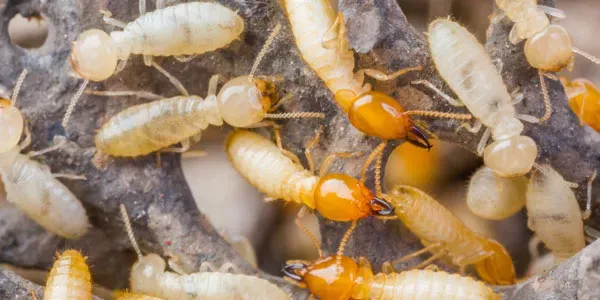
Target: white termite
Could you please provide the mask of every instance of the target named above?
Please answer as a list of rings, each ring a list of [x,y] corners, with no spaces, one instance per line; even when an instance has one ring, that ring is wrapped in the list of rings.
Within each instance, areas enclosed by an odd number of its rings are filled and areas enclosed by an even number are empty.
[[[240,274],[225,273],[226,271],[238,269],[232,264],[227,262],[216,271],[212,264],[207,262],[202,264],[199,273],[185,274],[175,262],[170,260],[169,265],[175,272],[166,271],[167,262],[157,254],[150,254],[143,256],[134,237],[125,206],[121,204],[120,208],[127,232],[132,244],[138,255],[138,261],[133,265],[130,276],[130,287],[132,292],[158,297],[168,300],[227,299],[244,299],[248,300],[271,299],[277,300],[281,299],[290,300],[289,296],[275,285],[266,280],[257,277]]]
[[[437,19],[430,24],[428,30],[429,42],[432,58],[439,73],[458,97],[460,101],[451,98],[426,80],[413,81],[414,84],[423,84],[438,93],[451,104],[459,106],[464,105],[478,120],[473,127],[465,124],[468,130],[474,133],[478,132],[484,124],[487,127],[477,148],[478,154],[483,154],[485,165],[500,175],[506,177],[524,175],[530,171],[537,156],[537,145],[531,138],[521,135],[524,127],[519,119],[538,123],[538,119],[528,115],[520,115],[516,114],[511,96],[506,87],[501,76],[484,48],[468,30],[457,23],[447,19]],[[495,141],[486,147],[490,134]],[[522,100],[522,95],[518,95],[515,102]]]
[[[507,178],[499,176],[488,167],[483,166],[473,175],[469,183],[467,195],[467,204],[469,208],[474,214],[486,219],[497,220],[504,219],[513,215],[519,211],[525,204],[525,199],[527,188],[528,179],[522,176]]]
[[[49,167],[31,159],[31,157],[57,149],[61,144],[40,151],[23,154],[19,153],[31,143],[30,133],[25,128],[26,138],[22,143],[18,144],[24,128],[23,117],[15,106],[19,90],[27,73],[25,69],[18,79],[11,102],[0,100],[0,173],[7,195],[7,199],[48,231],[66,238],[79,238],[87,232],[89,225],[88,218],[82,205],[75,195],[56,178],[61,177],[81,179],[77,176],[51,173]]]

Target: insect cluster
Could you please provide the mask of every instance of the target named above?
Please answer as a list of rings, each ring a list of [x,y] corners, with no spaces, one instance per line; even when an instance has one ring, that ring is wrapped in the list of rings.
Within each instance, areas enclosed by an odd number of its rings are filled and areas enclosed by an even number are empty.
[[[415,87],[424,87],[453,106],[465,107],[468,112],[449,112],[405,109],[396,99],[365,84],[365,75],[380,81],[390,81],[411,71],[418,77],[423,66],[415,65],[388,74],[372,68],[355,71],[354,52],[349,48],[343,14],[336,14],[328,0],[285,0],[282,4],[300,55],[331,92],[331,98],[347,116],[349,123],[362,133],[382,141],[365,159],[359,178],[339,172],[328,172],[335,160],[364,156],[359,152],[333,152],[324,157],[317,173],[311,151],[321,141],[322,125],[304,144],[307,168],[296,155],[282,146],[278,119],[312,118],[316,124],[326,117],[323,112],[276,112],[282,103],[291,99],[291,95],[279,96],[277,85],[282,79],[275,75],[258,75],[261,62],[284,26],[275,23],[251,69],[230,79],[219,88],[219,74],[210,77],[206,98],[190,94],[180,82],[152,59],[156,56],[173,57],[185,63],[195,56],[220,49],[242,37],[246,22],[235,10],[214,2],[188,2],[165,7],[163,1],[156,1],[156,11],[146,12],[144,0],[140,0],[140,17],[129,23],[114,19],[104,10],[104,22],[120,29],[109,33],[98,29],[84,30],[72,44],[70,62],[74,73],[84,81],[67,109],[62,124],[66,131],[77,102],[84,94],[107,96],[135,96],[152,100],[126,109],[109,118],[95,133],[96,165],[106,169],[108,161],[166,152],[185,153],[208,126],[234,126],[224,147],[232,166],[270,201],[277,199],[302,205],[295,222],[309,236],[319,251],[320,258],[314,261],[296,260],[286,262],[282,270],[285,279],[323,299],[500,299],[501,295],[488,285],[510,285],[518,282],[512,259],[502,244],[469,228],[437,200],[414,186],[398,185],[385,191],[381,184],[383,152],[389,140],[404,140],[428,152],[433,135],[422,119],[439,118],[462,120],[462,127],[474,134],[485,128],[476,150],[485,163],[471,178],[465,202],[473,213],[485,219],[502,220],[526,207],[529,227],[551,252],[556,263],[568,259],[586,246],[583,220],[591,215],[591,186],[596,174],[589,178],[587,208],[582,214],[571,184],[547,163],[536,163],[539,150],[535,140],[524,134],[524,122],[540,124],[548,120],[552,111],[544,78],[571,65],[576,52],[598,64],[599,60],[573,46],[567,30],[551,22],[547,15],[564,17],[560,10],[539,5],[533,0],[495,0],[499,10],[491,20],[496,23],[506,17],[515,24],[508,37],[515,44],[525,40],[524,55],[530,66],[539,70],[541,90],[547,108],[545,116],[537,117],[517,112],[514,105],[523,100],[523,93],[509,92],[499,70],[481,44],[465,27],[450,19],[438,19],[430,23],[427,34],[430,55],[437,71],[457,99],[423,77],[410,83]],[[11,99],[0,99],[0,174],[9,201],[47,230],[66,239],[81,238],[91,225],[81,201],[56,178],[85,180],[84,176],[50,172],[47,166],[31,158],[62,148],[66,138],[57,139],[56,146],[22,154],[32,139],[17,102],[19,91],[26,82],[27,69],[16,81]],[[114,293],[117,299],[290,299],[290,295],[272,283],[257,276],[239,274],[237,267],[229,262],[216,269],[209,261],[202,264],[199,272],[189,274],[179,266],[175,255],[167,261],[157,253],[143,255],[134,237],[125,205],[120,206],[124,227],[138,257],[130,272],[130,291]],[[385,220],[398,220],[420,240],[424,248],[384,264],[381,273],[376,273],[367,259],[344,256],[345,247],[359,221],[369,217]],[[86,91],[87,83],[104,81],[124,69],[131,54],[142,54],[145,65],[158,69],[182,94],[168,99],[145,91]],[[48,277],[44,299],[92,299],[92,277],[83,255],[75,250],[67,250],[58,256]],[[570,104],[581,121],[600,131],[600,93],[590,81],[562,79]],[[351,223],[336,252],[325,256],[318,241],[300,219],[310,210],[331,221]],[[427,253],[431,256],[412,269],[397,271],[393,266]],[[273,129],[275,141],[249,129],[258,127]],[[367,187],[368,169],[374,163],[374,188]],[[457,272],[441,271],[434,263],[440,259]]]

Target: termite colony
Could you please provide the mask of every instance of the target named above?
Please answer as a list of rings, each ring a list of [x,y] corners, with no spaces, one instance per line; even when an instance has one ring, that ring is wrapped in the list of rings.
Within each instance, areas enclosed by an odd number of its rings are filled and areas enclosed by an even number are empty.
[[[85,208],[94,207],[82,194],[83,204],[58,178],[72,179],[86,185],[86,174],[51,173],[48,166],[31,158],[53,151],[61,151],[69,142],[69,122],[79,101],[102,97],[131,96],[150,100],[108,116],[94,132],[94,173],[121,167],[115,163],[155,153],[160,161],[161,153],[206,154],[190,148],[210,126],[230,126],[223,150],[233,168],[269,201],[277,199],[300,206],[294,221],[318,250],[318,259],[287,261],[281,270],[284,280],[322,299],[500,299],[503,294],[491,285],[512,285],[521,280],[510,253],[501,242],[470,227],[440,202],[429,189],[382,179],[385,146],[399,141],[425,154],[440,143],[426,121],[445,119],[455,133],[466,129],[465,135],[481,133],[469,147],[483,159],[483,165],[471,175],[463,202],[479,219],[504,220],[526,209],[528,227],[533,233],[528,249],[533,259],[539,258],[538,244],[544,243],[548,266],[539,267],[542,272],[578,254],[596,234],[583,223],[592,213],[595,170],[586,174],[587,186],[570,182],[542,156],[544,147],[530,129],[547,125],[552,115],[551,98],[545,79],[559,80],[553,73],[572,67],[575,52],[599,65],[600,59],[574,47],[568,32],[548,17],[565,18],[561,10],[537,4],[535,0],[497,0],[491,24],[499,24],[505,17],[514,24],[506,39],[522,48],[520,54],[537,73],[545,111],[540,117],[516,111],[525,96],[516,88],[510,93],[501,70],[472,32],[448,16],[430,22],[426,34],[429,65],[409,65],[389,73],[373,68],[357,69],[343,14],[335,12],[329,0],[284,0],[280,3],[288,21],[264,21],[269,25],[249,68],[237,67],[219,88],[220,74],[210,74],[205,98],[189,93],[181,82],[155,61],[155,57],[175,58],[180,63],[188,63],[196,56],[223,49],[246,39],[247,19],[239,10],[214,2],[188,2],[167,6],[164,0],[156,0],[156,10],[146,13],[146,0],[139,0],[139,16],[130,24],[113,18],[109,11],[101,11],[105,23],[120,30],[86,29],[72,43],[69,60],[73,75],[84,80],[70,100],[61,123],[66,134],[54,138],[55,145],[39,151],[21,153],[32,141],[26,118],[19,108],[18,95],[27,84],[27,68],[15,80],[12,97],[0,98],[0,175],[8,201],[48,231],[68,240],[84,237],[98,220],[88,218]],[[250,274],[228,261],[215,268],[212,259],[204,256],[198,270],[190,273],[169,250],[144,255],[139,247],[148,245],[143,238],[137,243],[125,202],[119,206],[120,218],[105,216],[114,223],[124,222],[122,237],[127,236],[138,259],[130,268],[128,289],[114,292],[113,299],[293,299],[293,288],[260,273]],[[327,124],[324,111],[283,111],[285,102],[302,101],[280,89],[288,79],[276,74],[263,75],[267,57],[279,55],[273,49],[286,29],[295,42],[285,46],[296,48],[307,67],[314,72],[341,114],[358,133],[379,143],[367,153],[336,147],[334,151],[313,157],[313,152],[330,134],[339,134]],[[394,222],[410,231],[421,248],[411,253],[399,248],[398,255],[383,262],[379,274],[366,257],[350,257],[344,254],[347,244],[360,251],[362,242],[352,234],[363,222]],[[46,281],[44,299],[92,299],[92,275],[82,252],[70,248],[57,255]],[[90,82],[102,82],[120,73],[133,54],[143,55],[144,65],[153,67],[173,84],[181,95],[167,98],[144,90],[85,90]],[[580,122],[600,131],[600,92],[589,80],[560,78],[570,105]],[[402,77],[412,80],[405,87],[453,107],[451,111],[406,108],[412,99],[396,99],[384,92],[374,90],[364,75],[378,81],[392,81]],[[301,219],[309,212],[347,227],[331,254],[321,250],[321,243]],[[302,132],[313,132],[302,141],[303,160],[284,146],[281,131],[294,131],[293,126],[278,124],[281,119],[307,119]],[[332,170],[335,163],[360,162],[352,174]],[[578,187],[587,189],[583,211],[573,189]],[[442,79],[448,88],[436,86],[434,75]],[[144,248],[144,252],[157,252],[157,246]],[[406,147],[399,155],[412,156]]]

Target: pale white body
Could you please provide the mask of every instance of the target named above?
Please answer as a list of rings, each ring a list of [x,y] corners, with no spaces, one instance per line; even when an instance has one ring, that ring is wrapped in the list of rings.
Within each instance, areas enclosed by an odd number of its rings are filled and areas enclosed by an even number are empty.
[[[289,296],[275,285],[261,278],[246,275],[214,272],[203,272],[186,275],[181,275],[171,272],[165,271],[166,264],[162,258],[155,254],[149,254],[135,264],[131,270],[130,287],[133,292],[159,297],[166,300],[227,299],[234,299],[257,300],[268,299],[277,300],[282,299],[289,300]]]
[[[77,250],[67,250],[57,257],[49,274],[44,293],[44,300],[92,300],[92,285],[90,272],[84,257]]]
[[[8,200],[13,203],[22,211],[47,230],[64,238],[77,238],[82,236],[87,232],[89,225],[88,217],[81,203],[72,192],[53,176],[47,166],[32,160],[27,156],[19,153],[19,149],[16,145],[13,149],[0,154],[0,174],[6,190]]]
[[[503,10],[508,18],[515,23],[510,35],[511,41],[515,43],[521,40],[529,38],[546,28],[550,24],[550,20],[542,10],[538,6],[537,0],[496,0],[496,4],[499,9]]]
[[[296,43],[304,59],[308,64],[326,84],[327,86],[334,94],[341,90],[348,90],[353,91],[355,95],[359,95],[369,90],[369,86],[363,86],[363,82],[362,78],[358,78],[353,71],[354,67],[354,55],[347,47],[347,41],[345,36],[331,37],[344,39],[341,41],[335,41],[343,45],[342,49],[333,46],[330,50],[322,46],[322,41],[328,31],[334,23],[336,16],[328,0],[285,0],[285,5]]]
[[[495,220],[499,220],[504,219],[516,213],[525,205],[527,185],[527,179],[523,176],[509,178],[505,178],[497,175],[490,168],[483,166],[473,175],[469,183],[467,195],[467,204],[471,212],[483,218]]]
[[[189,2],[168,7],[144,14],[134,21],[130,23],[121,31],[112,31],[110,35],[118,50],[118,59],[125,59],[131,54],[139,54],[155,56],[168,56],[200,54],[218,49],[227,45],[239,36],[244,28],[244,20],[233,11],[217,3],[203,2]]]
[[[541,171],[537,170],[532,176],[528,186],[526,203],[528,215],[528,225],[552,252],[557,262],[567,259],[574,255],[585,247],[585,239],[581,212],[576,198],[569,185],[558,172],[548,165],[540,165]]]

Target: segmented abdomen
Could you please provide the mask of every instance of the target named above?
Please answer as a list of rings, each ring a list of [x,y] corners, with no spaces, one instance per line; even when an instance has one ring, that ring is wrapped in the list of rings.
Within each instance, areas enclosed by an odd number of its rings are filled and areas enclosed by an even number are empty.
[[[469,277],[465,277],[440,271],[435,272],[428,270],[412,270],[407,272],[387,274],[380,273],[375,276],[371,285],[371,289],[369,299],[388,300],[413,300],[432,299],[457,300],[500,299],[500,297],[484,284]]]
[[[56,259],[48,277],[44,295],[44,300],[81,300],[92,299],[91,284],[91,276],[84,257],[77,251],[73,250],[67,250]]]
[[[216,97],[210,97],[203,101],[201,97],[193,96],[186,97],[180,96],[138,105],[128,108],[114,116],[100,129],[95,138],[95,143],[98,150],[103,153],[114,156],[134,157],[151,153],[167,147],[199,133],[210,124],[218,126],[223,124],[216,106]]]
[[[8,169],[0,170],[7,194],[7,199],[48,231],[66,238],[79,238],[87,232],[89,225],[87,214],[81,203],[74,194],[51,174],[48,167],[37,162],[22,154],[17,154],[13,163]]]
[[[191,300],[230,299],[259,300],[265,299],[284,300],[290,299],[288,295],[276,286],[266,280],[256,277],[246,275],[214,272],[196,273],[188,275],[180,275],[166,271],[162,276],[157,285],[145,286],[146,290],[140,292],[163,298],[166,300]]]
[[[517,34],[520,38],[525,39],[529,38],[546,28],[550,23],[549,19],[542,10],[538,8],[537,0],[496,0],[497,7],[504,11],[508,19],[515,23]]]
[[[354,57],[352,52],[347,49],[348,43],[345,36],[340,37],[344,39],[342,52],[338,49],[336,40],[336,46],[331,49],[323,48],[322,41],[327,32],[333,24],[336,17],[328,0],[285,0],[285,4],[292,29],[297,45],[304,59],[308,64],[326,84],[329,89],[335,94],[338,90],[351,90],[357,95],[364,92],[363,82],[356,80],[353,72],[354,66]]]
[[[432,56],[439,73],[445,80],[451,88],[474,116],[481,120],[484,125],[495,128],[499,111],[503,111],[502,115],[508,117],[514,114],[514,109],[511,104],[511,97],[507,90],[502,78],[483,47],[470,32],[455,22],[445,19],[439,19],[432,22],[429,26],[429,43]]]
[[[110,35],[120,47],[128,48],[130,53],[158,56],[185,55],[200,54],[218,49],[227,45],[239,36],[244,28],[244,20],[233,11],[219,4],[206,2],[183,3],[147,13],[127,25],[122,32],[114,32]]]
[[[230,135],[226,143],[226,150],[229,157],[235,168],[254,186],[269,197],[282,199],[288,201],[304,204],[314,209],[314,188],[318,178],[290,159],[272,142],[265,137],[249,131],[238,130]]]

